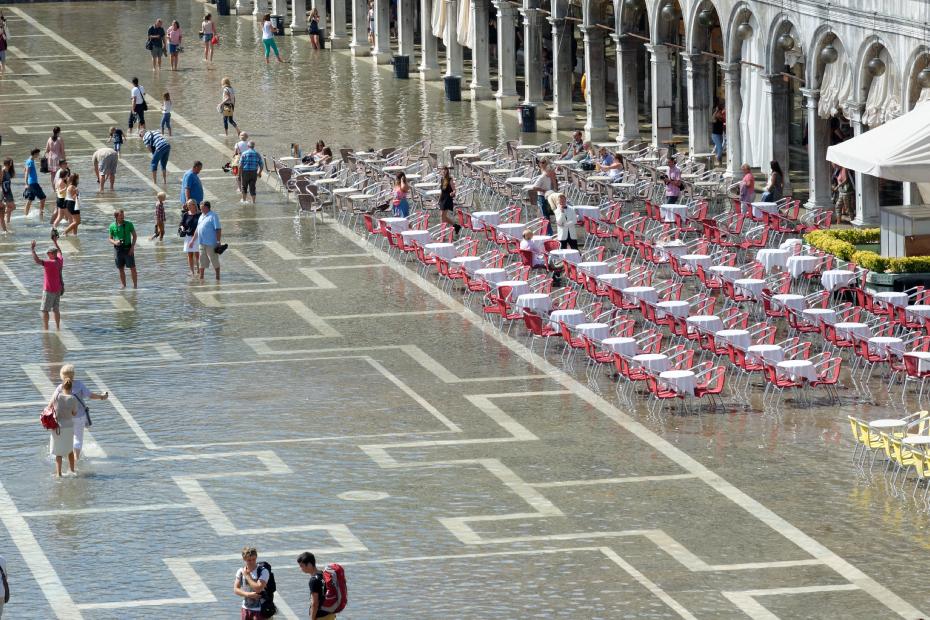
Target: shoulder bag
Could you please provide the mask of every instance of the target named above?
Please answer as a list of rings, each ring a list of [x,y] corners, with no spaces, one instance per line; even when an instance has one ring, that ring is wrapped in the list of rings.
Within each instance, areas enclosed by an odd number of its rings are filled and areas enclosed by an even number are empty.
[[[72,395],[76,398],[83,408],[85,413],[86,419],[86,426],[92,426],[92,422],[90,414],[90,410],[80,397],[75,394]]]

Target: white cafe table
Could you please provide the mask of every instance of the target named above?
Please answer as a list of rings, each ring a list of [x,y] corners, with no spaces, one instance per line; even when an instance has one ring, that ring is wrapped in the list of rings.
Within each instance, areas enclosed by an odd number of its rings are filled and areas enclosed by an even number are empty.
[[[629,299],[642,300],[654,305],[657,302],[658,296],[656,289],[650,286],[635,286],[633,287],[628,287],[622,290],[623,296]]]
[[[580,252],[578,250],[569,248],[557,249],[549,251],[549,256],[554,260],[560,260],[576,264],[581,260]]]
[[[386,166],[382,168],[382,172],[390,174],[395,173],[402,172],[406,170],[406,166],[402,165],[394,165],[390,166]]]
[[[676,221],[675,216],[679,214],[682,219],[686,219],[688,214],[688,204],[663,204],[658,207],[663,221],[667,223],[675,223]]]
[[[889,430],[897,428],[903,428],[907,426],[907,421],[900,419],[878,419],[868,422],[868,425],[871,430]]]
[[[597,276],[597,280],[610,288],[621,291],[628,287],[628,278],[627,274],[615,273],[606,273]]]
[[[520,238],[525,228],[525,224],[521,223],[505,223],[497,226],[498,232],[513,238]]]
[[[382,221],[388,229],[395,233],[404,231],[409,229],[409,223],[407,219],[402,217],[388,217],[379,219],[381,223]]]
[[[685,254],[680,256],[680,261],[684,262],[696,270],[699,265],[706,270],[710,268],[712,264],[712,258],[710,255],[702,254]]]
[[[889,352],[899,357],[904,354],[904,344],[903,339],[895,337],[881,336],[872,337],[868,340],[870,347],[876,354],[885,355]]]
[[[682,300],[659,301],[656,305],[657,310],[656,317],[660,319],[665,317],[666,314],[682,318],[687,317],[690,309],[690,303]]]
[[[545,241],[549,241],[553,239],[553,235],[540,235],[534,234],[532,238],[532,240],[537,242],[544,243]]]
[[[609,349],[613,352],[628,358],[631,358],[637,354],[637,346],[636,339],[632,337],[609,337],[602,340],[601,344]]]
[[[815,272],[823,260],[821,257],[806,255],[797,255],[788,257],[786,264],[786,269],[793,278],[797,278],[806,273],[810,273]]]
[[[673,255],[677,257],[682,257],[688,251],[688,246],[680,240],[674,240],[655,244],[660,256],[664,257],[668,255]]]
[[[739,267],[720,265],[715,265],[710,267],[709,271],[718,275],[723,278],[731,281],[740,278],[742,272]]]
[[[517,177],[508,177],[505,181],[507,184],[524,186],[523,185],[533,182],[533,178],[516,176]]]
[[[860,338],[867,339],[871,337],[871,331],[867,324],[858,322],[841,322],[834,324],[838,337],[845,337],[847,334],[854,335]]]
[[[749,278],[742,278],[734,281],[735,289],[742,291],[747,295],[757,300],[761,298],[763,289],[765,285],[765,281],[761,279]]]
[[[600,220],[602,214],[599,208],[595,206],[583,205],[573,205],[568,207],[575,212],[579,225],[582,217],[587,217],[596,221]]]
[[[746,353],[747,361],[756,362],[761,359],[770,364],[776,364],[784,360],[784,350],[780,345],[770,344],[758,344],[749,346]]]
[[[468,273],[473,274],[479,269],[483,268],[483,263],[482,259],[476,256],[460,256],[452,259],[450,263],[457,266],[463,267]]]
[[[489,160],[479,160],[471,162],[471,165],[477,167],[485,169],[490,169],[497,165],[497,162]]]
[[[801,239],[793,238],[784,241],[779,244],[779,249],[786,249],[792,252],[792,254],[796,254],[802,250],[803,246],[803,242]]]
[[[777,294],[772,296],[772,300],[779,306],[800,312],[806,308],[806,301],[804,295],[794,294]]]
[[[778,213],[778,205],[774,202],[753,202],[751,204],[753,217],[757,218],[761,218],[763,213],[776,214]]]
[[[503,280],[495,283],[495,285],[499,290],[502,287],[508,287],[512,288],[510,297],[512,301],[516,299],[521,295],[526,294],[531,292],[528,285],[528,282],[524,280]]]
[[[598,276],[609,272],[609,265],[607,262],[599,261],[585,261],[577,263],[577,268],[591,275]]]
[[[680,394],[694,395],[696,384],[696,376],[694,372],[690,370],[670,370],[659,373],[659,379],[669,387]]]
[[[429,243],[424,246],[424,250],[429,254],[448,260],[457,257],[457,249],[453,243]]]
[[[809,322],[814,325],[820,325],[824,323],[832,325],[836,323],[836,313],[834,310],[827,308],[808,308],[802,310],[803,317]]]
[[[325,186],[332,185],[336,184],[340,182],[340,180],[336,178],[319,178],[314,181],[315,184],[319,186]]]
[[[552,162],[555,166],[575,167],[580,165],[580,161],[576,161],[573,159],[560,159]]]
[[[552,302],[549,294],[537,293],[524,293],[517,297],[515,303],[516,307],[530,310],[538,314],[548,313],[551,308]]]
[[[776,269],[783,270],[786,268],[788,259],[790,255],[789,250],[768,248],[758,250],[756,254],[756,260],[764,266],[766,273],[771,272]]]
[[[482,230],[485,226],[486,223],[496,227],[500,222],[500,213],[496,211],[480,211],[471,213],[473,225],[476,230]]]
[[[415,242],[421,245],[429,244],[432,240],[432,238],[427,230],[406,230],[401,232],[401,235],[404,241],[405,245]]]
[[[909,296],[903,292],[885,291],[887,292],[878,292],[873,295],[873,299],[890,305],[903,307],[908,305]]]
[[[715,315],[694,315],[696,316],[691,316],[686,319],[687,324],[695,330],[704,333],[715,333],[723,329],[723,322],[721,318]]]
[[[575,326],[575,328],[579,334],[586,336],[593,340],[600,341],[609,336],[609,325],[605,323],[596,322],[594,323],[582,323]]]
[[[920,318],[925,318],[930,317],[930,305],[907,305],[905,309],[907,313]]]
[[[918,358],[918,370],[921,372],[925,372],[930,371],[930,353],[918,351],[904,353],[906,356],[910,356]]]
[[[839,288],[847,286],[852,282],[855,277],[855,273],[849,270],[835,269],[823,272],[821,279],[822,286],[825,290],[832,291]]]
[[[506,277],[506,270],[502,268],[480,268],[475,270],[474,275],[489,283],[494,284],[503,281]]]
[[[926,435],[909,434],[902,437],[902,443],[906,445],[913,446],[925,446],[930,445],[930,436]]]
[[[583,322],[585,318],[584,312],[577,309],[566,309],[564,310],[557,310],[550,313],[549,318],[550,327],[557,330],[560,328],[560,323],[564,322],[567,326],[572,327]]]
[[[728,343],[741,350],[747,350],[751,343],[751,338],[749,330],[739,329],[723,329],[715,333],[715,339],[718,345]]]
[[[633,357],[632,360],[636,365],[646,368],[654,372],[659,373],[668,370],[669,364],[668,356],[664,354],[638,354]]]
[[[803,379],[809,381],[813,381],[817,380],[817,375],[812,362],[809,360],[785,360],[776,364],[776,368],[783,374],[789,376],[794,382]]]

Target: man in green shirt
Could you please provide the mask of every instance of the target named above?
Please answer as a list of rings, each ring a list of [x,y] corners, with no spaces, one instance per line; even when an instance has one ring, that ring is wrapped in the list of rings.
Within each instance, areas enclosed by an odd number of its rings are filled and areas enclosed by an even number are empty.
[[[125,219],[124,211],[122,209],[114,212],[114,222],[109,225],[109,242],[115,247],[115,260],[119,275],[122,288],[126,287],[125,267],[130,269],[133,288],[137,288],[137,273],[134,256],[134,249],[138,238],[133,224]]]

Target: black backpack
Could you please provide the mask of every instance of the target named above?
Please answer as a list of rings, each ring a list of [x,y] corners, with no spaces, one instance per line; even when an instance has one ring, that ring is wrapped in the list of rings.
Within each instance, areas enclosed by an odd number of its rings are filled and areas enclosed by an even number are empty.
[[[263,617],[268,618],[272,617],[277,611],[276,607],[273,601],[274,595],[276,588],[275,578],[270,565],[266,562],[262,561],[257,563],[257,573],[260,574],[263,569],[268,571],[269,577],[265,587],[261,594],[260,602],[261,604],[261,613]]]

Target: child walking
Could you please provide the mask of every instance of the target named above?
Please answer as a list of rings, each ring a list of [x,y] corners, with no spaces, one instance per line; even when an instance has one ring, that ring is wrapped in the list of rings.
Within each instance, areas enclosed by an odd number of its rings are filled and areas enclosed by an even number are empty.
[[[109,132],[109,136],[107,142],[112,142],[114,149],[119,157],[124,138],[124,134],[121,128],[115,127],[111,127]]]
[[[12,182],[15,177],[15,173],[12,158],[5,158],[0,171],[0,229],[6,233],[15,206],[14,197],[12,190]]]
[[[161,241],[163,240],[165,231],[165,221],[166,217],[165,206],[165,202],[167,197],[165,192],[160,192],[156,195],[155,212],[155,233],[152,235],[151,240],[159,239]]]
[[[172,129],[170,124],[172,108],[172,102],[170,98],[170,93],[165,92],[163,96],[162,110],[161,129],[163,136],[167,127],[167,135],[172,137]]]

